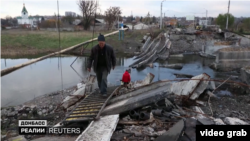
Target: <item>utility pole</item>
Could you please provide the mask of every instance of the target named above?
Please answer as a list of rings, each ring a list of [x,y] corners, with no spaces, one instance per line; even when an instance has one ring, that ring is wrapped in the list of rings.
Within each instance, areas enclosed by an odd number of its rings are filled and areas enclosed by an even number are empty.
[[[161,7],[160,20],[160,29],[162,29],[162,1],[161,3]]]
[[[163,22],[164,20],[163,25],[163,29],[165,26],[165,12],[164,15],[163,20],[164,18]]]
[[[228,29],[228,22],[229,10],[230,4],[230,0],[229,0],[228,7],[227,20],[226,25],[226,29]]]
[[[119,14],[117,12],[118,20],[117,24],[118,22],[118,31],[119,29]]]
[[[166,0],[163,0],[161,3],[161,7],[160,20],[160,29],[162,29],[162,3]]]
[[[208,24],[207,17],[207,9],[206,11],[206,28]]]

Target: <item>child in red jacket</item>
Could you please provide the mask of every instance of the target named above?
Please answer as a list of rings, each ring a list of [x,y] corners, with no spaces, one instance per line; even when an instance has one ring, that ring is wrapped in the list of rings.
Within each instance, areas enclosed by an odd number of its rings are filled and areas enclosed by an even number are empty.
[[[131,80],[130,74],[131,70],[129,69],[125,71],[122,78],[122,81],[125,87],[127,87],[127,84],[129,84]]]

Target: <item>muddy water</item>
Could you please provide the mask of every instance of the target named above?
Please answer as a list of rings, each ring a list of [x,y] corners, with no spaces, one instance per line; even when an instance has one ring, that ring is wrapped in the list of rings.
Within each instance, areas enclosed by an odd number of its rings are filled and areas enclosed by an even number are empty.
[[[68,88],[74,86],[89,75],[85,67],[87,59],[86,57],[78,57],[73,66],[74,70],[70,66],[77,57],[74,56],[61,57],[62,67],[62,71],[59,63],[60,59],[57,57],[52,57],[33,64],[20,69],[2,77],[1,80],[1,106],[8,106],[21,104],[38,96],[49,93]],[[155,68],[132,69],[131,74],[132,81],[145,79],[144,78],[148,72],[153,73],[155,76],[154,81],[166,79],[175,79],[175,75],[172,73],[182,73],[196,75],[200,74],[204,72],[208,74],[213,78],[215,75],[214,71],[206,66],[215,60],[205,59],[195,55],[188,55],[181,58],[172,58],[167,61],[155,62],[154,64]],[[108,75],[108,80],[109,84],[115,85],[119,85],[121,77],[125,70],[134,60],[131,58],[117,57],[117,65],[115,69],[111,71],[110,75]],[[30,59],[5,59],[1,58],[1,69],[6,68],[29,61]],[[185,63],[184,67],[180,70],[177,70],[165,68],[158,68],[159,64],[172,64],[175,63]],[[62,72],[62,78],[61,75],[61,70]]]

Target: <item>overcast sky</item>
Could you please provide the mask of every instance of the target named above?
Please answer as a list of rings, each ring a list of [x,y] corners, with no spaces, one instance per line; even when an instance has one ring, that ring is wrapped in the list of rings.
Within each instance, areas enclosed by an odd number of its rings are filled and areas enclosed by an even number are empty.
[[[182,17],[190,15],[201,16],[206,16],[206,9],[208,16],[216,17],[220,13],[226,13],[228,5],[228,0],[212,0],[208,1],[202,0],[197,1],[181,0],[177,0],[173,1],[167,0],[162,3],[163,4],[162,9],[162,13],[165,13],[165,17],[166,16],[174,17],[173,16],[179,17],[183,16]],[[21,11],[23,7],[24,2],[29,15],[52,15],[57,12],[57,0],[1,0],[1,18],[5,18],[8,15],[14,17],[21,15]],[[146,16],[149,11],[151,15],[160,16],[160,7],[162,0],[98,0],[101,7],[101,11],[103,14],[105,10],[111,6],[119,6],[122,10],[122,16],[126,16],[131,15],[131,11],[134,16]],[[230,12],[236,17],[250,17],[250,0],[241,1],[239,0],[230,0]],[[60,15],[65,15],[65,11],[71,11],[80,14],[80,12],[77,3],[78,0],[59,0],[59,11]]]

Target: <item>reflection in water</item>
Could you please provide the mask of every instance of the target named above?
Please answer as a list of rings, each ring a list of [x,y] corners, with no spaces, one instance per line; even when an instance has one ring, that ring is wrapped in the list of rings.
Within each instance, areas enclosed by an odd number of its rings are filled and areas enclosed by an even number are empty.
[[[30,65],[20,69],[2,77],[2,91],[1,89],[2,96],[1,98],[2,106],[17,105],[32,99],[35,97],[45,94],[57,91],[62,89],[61,76],[61,68],[58,68],[59,62],[57,57],[52,57]],[[182,58],[172,58],[168,60],[154,63],[155,68],[133,69],[131,71],[131,79],[132,81],[144,79],[147,73],[151,73],[155,75],[154,81],[166,79],[175,79],[174,73],[183,73],[187,74],[196,75],[200,74],[204,72],[208,74],[212,77],[214,77],[214,72],[207,65],[213,62],[212,60],[205,59],[195,55],[189,55]],[[62,57],[62,72],[63,88],[65,89],[75,85],[88,77],[89,73],[86,68],[87,64],[87,57],[79,57],[72,56],[68,57]],[[122,76],[125,71],[135,60],[132,58],[117,57],[117,65],[115,70],[111,70],[111,72],[108,76],[108,80],[109,84],[118,85],[120,84],[120,80]],[[2,69],[23,63],[28,61],[31,59],[1,59],[1,65]],[[176,63],[186,63],[181,70],[176,70],[165,68],[160,68],[158,64],[167,64],[167,63],[171,64]],[[72,64],[73,70],[70,66],[75,59],[77,60]],[[94,74],[93,69],[91,74]]]

